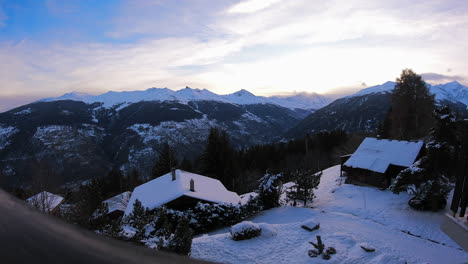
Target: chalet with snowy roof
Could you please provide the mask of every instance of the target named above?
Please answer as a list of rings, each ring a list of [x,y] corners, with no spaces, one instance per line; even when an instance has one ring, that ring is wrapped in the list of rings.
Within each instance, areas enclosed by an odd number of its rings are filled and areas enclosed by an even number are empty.
[[[124,214],[129,215],[133,210],[133,205],[137,199],[141,202],[143,207],[151,209],[164,205],[170,208],[179,209],[186,209],[195,206],[198,202],[213,203],[238,204],[240,200],[239,194],[227,190],[223,184],[219,180],[212,178],[180,170],[172,170],[171,172],[150,181],[135,188],[131,196]]]
[[[64,198],[58,195],[44,191],[43,191],[27,199],[28,204],[29,204],[34,207],[43,212],[50,214],[58,214],[60,210],[59,209],[64,200]]]
[[[122,193],[115,196],[104,201],[102,202],[107,205],[108,209],[108,215],[112,218],[118,218],[122,216],[123,216],[131,196],[131,192],[127,191],[127,192]]]
[[[369,137],[365,139],[354,153],[348,157],[343,156],[342,161],[342,170],[346,173],[347,179],[347,183],[369,185],[381,188],[389,187],[391,179],[397,175],[402,170],[410,166],[416,161],[423,149],[423,141],[404,141],[381,139],[371,138]]]

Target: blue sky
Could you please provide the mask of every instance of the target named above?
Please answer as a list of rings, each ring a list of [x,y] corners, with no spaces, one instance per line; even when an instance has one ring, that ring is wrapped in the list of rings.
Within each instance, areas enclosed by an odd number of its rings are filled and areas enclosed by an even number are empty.
[[[3,64],[0,70],[0,111],[44,97],[55,96],[74,91],[96,94],[111,90],[142,90],[151,87],[167,87],[175,90],[188,86],[209,89],[218,93],[230,93],[244,88],[260,96],[298,91],[315,92],[326,94],[352,92],[365,86],[374,85],[395,79],[403,68],[412,68],[434,84],[455,80],[468,85],[468,3],[463,0],[396,0],[378,1],[356,0],[340,1],[294,0],[97,0],[0,0],[0,60]]]

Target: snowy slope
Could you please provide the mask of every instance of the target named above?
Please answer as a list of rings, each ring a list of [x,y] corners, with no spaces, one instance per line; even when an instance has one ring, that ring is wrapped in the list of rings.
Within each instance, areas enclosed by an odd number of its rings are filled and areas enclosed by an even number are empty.
[[[103,103],[103,106],[107,108],[121,104],[127,105],[133,103],[144,101],[177,101],[181,102],[198,101],[216,101],[241,105],[256,104],[274,104],[291,109],[318,109],[330,103],[330,99],[315,93],[301,93],[290,96],[277,97],[267,97],[257,96],[245,90],[241,90],[232,94],[220,95],[214,93],[206,89],[193,89],[188,87],[176,91],[165,88],[152,88],[142,91],[109,92],[96,96],[80,93],[69,93],[59,97],[45,98],[39,101],[46,102],[64,100],[68,100],[81,101],[89,104],[98,102]]]
[[[9,139],[12,135],[18,132],[18,131],[15,127],[9,126],[5,126],[1,124],[0,125],[0,150],[4,149],[4,148],[10,144]]]
[[[468,87],[464,86],[459,83],[455,81],[445,84],[436,85],[431,87],[431,92],[436,95],[436,99],[439,100],[447,100],[455,102],[458,101],[468,106]]]
[[[421,212],[410,209],[407,204],[410,195],[404,194],[396,195],[388,191],[381,191],[377,189],[344,184],[340,186],[338,165],[324,171],[313,208],[282,207],[263,212],[248,220],[277,231],[275,236],[265,236],[243,241],[232,241],[227,228],[197,237],[193,241],[191,257],[225,263],[414,263],[468,263],[468,254],[460,249],[450,238],[440,231],[439,226],[444,213]],[[315,235],[321,235],[326,246],[334,246],[338,253],[332,256],[331,260],[311,259],[306,252],[313,247],[307,242],[314,241]],[[320,230],[310,233],[300,228],[302,224],[311,221],[320,223]],[[359,245],[369,245],[375,248],[375,252],[365,253]],[[406,231],[422,237],[413,236],[402,231]]]
[[[455,81],[450,83],[435,85],[426,84],[430,87],[430,92],[435,95],[435,100],[447,100],[453,102],[460,102],[468,106],[468,87],[465,86]],[[361,90],[354,94],[348,97],[355,97],[369,94],[378,93],[391,92],[397,83],[389,81],[381,85],[374,86]]]
[[[350,96],[348,97],[355,97],[369,94],[376,93],[391,92],[394,88],[396,83],[391,81],[388,81],[383,84],[374,86],[367,88],[361,90],[357,92]]]

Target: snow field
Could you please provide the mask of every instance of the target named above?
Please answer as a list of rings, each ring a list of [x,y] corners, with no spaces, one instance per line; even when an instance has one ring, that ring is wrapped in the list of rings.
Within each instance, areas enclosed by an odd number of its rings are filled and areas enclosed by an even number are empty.
[[[265,225],[277,232],[274,236],[263,236],[243,241],[233,241],[227,228],[197,237],[193,240],[192,257],[216,262],[231,263],[403,263],[468,263],[468,254],[442,232],[439,227],[444,213],[421,212],[410,209],[407,203],[410,196],[406,194],[395,195],[389,191],[382,191],[372,188],[344,184],[340,185],[338,165],[324,171],[319,187],[316,191],[317,197],[313,204],[314,208],[282,207],[262,212],[248,220],[260,226]],[[313,247],[307,242],[316,240],[316,235],[320,235],[326,247],[333,246],[338,252],[327,261],[320,258],[310,258],[306,252]],[[320,223],[320,229],[312,232],[301,229],[302,224]],[[376,252],[365,252],[360,245],[376,248]],[[419,238],[402,231],[408,231]]]

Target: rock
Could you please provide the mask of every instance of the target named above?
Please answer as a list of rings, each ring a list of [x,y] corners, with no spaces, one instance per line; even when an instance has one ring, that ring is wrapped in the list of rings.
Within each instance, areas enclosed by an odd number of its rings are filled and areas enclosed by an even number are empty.
[[[360,247],[366,252],[374,252],[375,250],[376,249],[366,244],[361,244]]]

